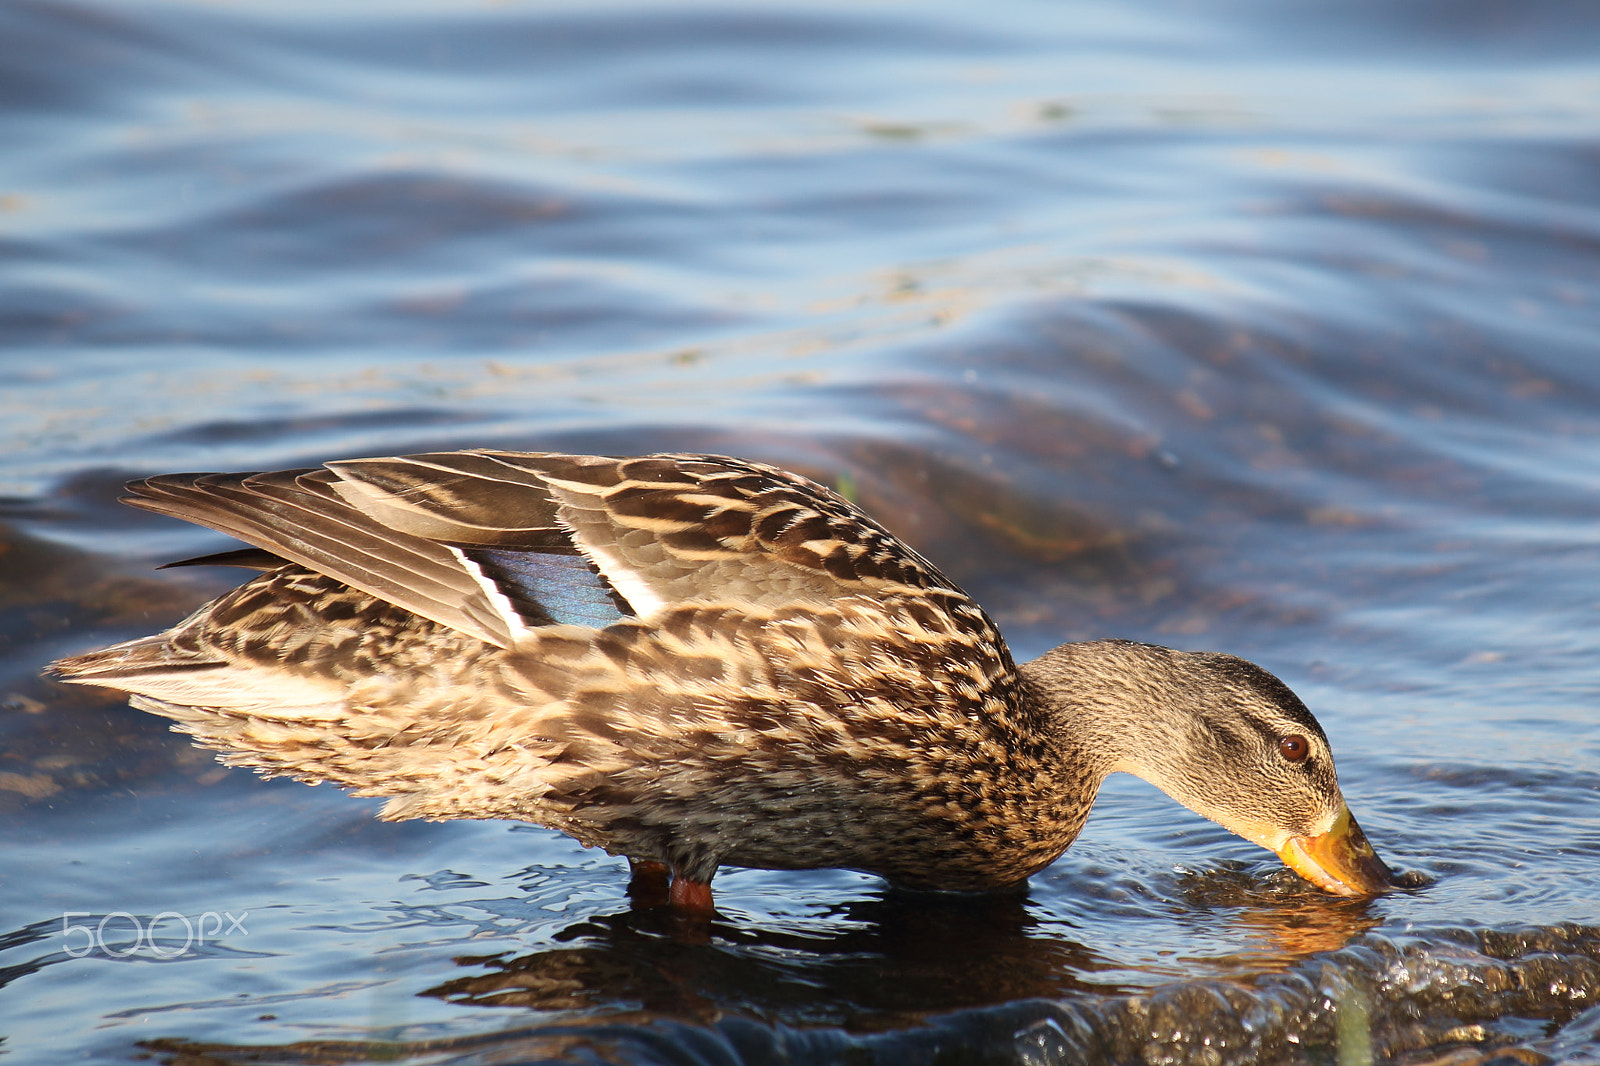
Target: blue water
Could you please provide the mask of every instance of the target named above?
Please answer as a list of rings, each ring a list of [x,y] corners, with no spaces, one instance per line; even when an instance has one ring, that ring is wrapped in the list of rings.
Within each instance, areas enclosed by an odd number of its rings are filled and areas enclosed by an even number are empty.
[[[806,1061],[1427,1062],[1471,1048],[1593,1063],[1600,1005],[1600,508],[1600,7],[1562,3],[985,3],[140,2],[0,3],[0,827],[0,1046],[15,1063],[208,1054],[216,1061]],[[1135,781],[1113,779],[1080,841],[1020,899],[954,906],[907,902],[855,873],[723,871],[709,942],[687,943],[661,917],[627,911],[624,865],[550,832],[500,823],[379,824],[374,802],[228,770],[115,699],[38,680],[43,662],[166,626],[237,578],[225,571],[150,572],[155,563],[227,546],[215,535],[116,506],[122,479],[162,471],[279,468],[334,458],[477,446],[629,453],[688,448],[751,456],[842,486],[983,601],[1024,658],[1066,639],[1120,636],[1250,656],[1288,680],[1327,727],[1351,806],[1384,857],[1432,884],[1363,904],[1321,897],[1257,850]]]

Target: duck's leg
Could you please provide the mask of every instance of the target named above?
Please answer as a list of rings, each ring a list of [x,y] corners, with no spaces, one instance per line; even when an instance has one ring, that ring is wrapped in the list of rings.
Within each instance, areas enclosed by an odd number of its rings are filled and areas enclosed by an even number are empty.
[[[638,860],[630,858],[630,879],[626,892],[630,899],[633,909],[642,910],[661,906],[669,903],[671,871],[667,864],[651,860]]]
[[[686,915],[709,918],[715,914],[711,885],[709,881],[703,882],[687,878],[681,872],[674,870],[670,889],[669,900],[675,910]]]

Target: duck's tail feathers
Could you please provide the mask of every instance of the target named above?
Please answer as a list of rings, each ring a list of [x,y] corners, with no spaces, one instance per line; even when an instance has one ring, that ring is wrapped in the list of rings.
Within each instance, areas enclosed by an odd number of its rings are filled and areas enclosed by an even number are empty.
[[[335,682],[279,671],[252,668],[197,654],[195,649],[178,644],[169,633],[121,643],[99,651],[56,661],[46,668],[49,675],[63,682],[109,687],[129,692],[137,706],[186,723],[196,718],[224,714],[257,716],[267,720],[325,720],[343,713],[342,687]]]

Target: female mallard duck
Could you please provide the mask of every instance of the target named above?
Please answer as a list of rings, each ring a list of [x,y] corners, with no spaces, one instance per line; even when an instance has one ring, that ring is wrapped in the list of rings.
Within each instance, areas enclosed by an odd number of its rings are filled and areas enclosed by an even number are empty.
[[[1284,683],[1244,659],[1112,640],[1065,644],[1018,668],[988,615],[934,567],[838,495],[804,478],[754,462],[692,454],[628,458],[471,451],[332,462],[319,469],[247,474],[180,474],[133,481],[129,504],[206,525],[257,546],[189,562],[233,563],[265,571],[164,633],[53,664],[59,678],[130,691],[136,706],[168,717],[227,762],[388,798],[382,817],[514,819],[547,825],[632,860],[636,892],[665,893],[682,909],[708,911],[717,867],[854,868],[911,888],[984,892],[1016,884],[1055,860],[1078,835],[1103,779],[1121,769],[1148,780],[1191,809],[1274,851],[1306,879],[1335,894],[1375,894],[1393,882],[1344,804],[1323,729]]]

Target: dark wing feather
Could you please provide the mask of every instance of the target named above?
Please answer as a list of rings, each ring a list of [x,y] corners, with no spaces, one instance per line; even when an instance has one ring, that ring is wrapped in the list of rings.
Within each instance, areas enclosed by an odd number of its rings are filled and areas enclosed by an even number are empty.
[[[282,557],[258,548],[242,548],[169,562],[156,568],[165,569],[198,566],[229,566],[261,571],[277,569],[289,561]]]
[[[129,483],[129,505],[194,522],[223,532],[454,629],[504,647],[512,641],[511,622],[480,581],[465,569],[450,547],[386,527],[350,505],[329,487],[335,476],[328,470],[296,470],[270,473],[162,475]]]
[[[507,463],[517,453],[455,452],[329,462],[326,467],[339,478],[333,488],[349,503],[392,528],[440,542],[536,551],[544,547],[570,550],[571,540],[557,516],[557,505],[540,475]],[[565,465],[578,465],[590,457],[549,456]]]

